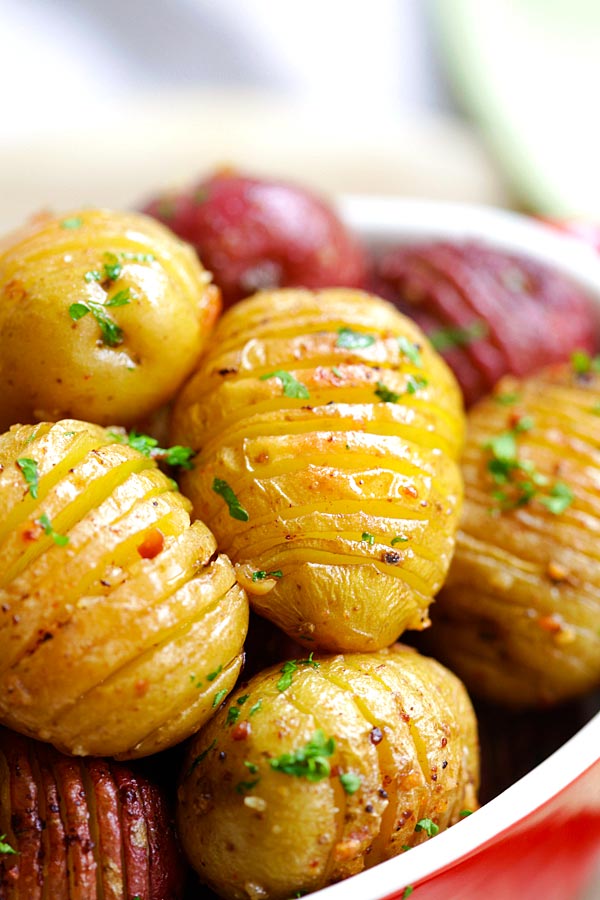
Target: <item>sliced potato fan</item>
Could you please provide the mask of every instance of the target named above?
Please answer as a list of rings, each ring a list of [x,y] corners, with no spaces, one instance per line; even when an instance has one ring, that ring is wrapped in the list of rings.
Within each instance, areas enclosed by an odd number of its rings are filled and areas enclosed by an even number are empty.
[[[195,512],[214,530],[220,547],[232,557],[256,609],[299,641],[332,650],[370,650],[390,644],[405,628],[423,628],[432,596],[441,586],[451,557],[462,489],[456,460],[462,445],[463,417],[459,392],[451,373],[414,324],[379,299],[357,291],[333,289],[316,293],[294,290],[261,293],[229,310],[218,325],[210,353],[178,399],[173,420],[172,441],[192,446],[197,452],[194,469],[183,478],[183,490],[192,500]]]
[[[0,553],[4,562],[0,580],[0,719],[11,728],[52,743],[70,753],[133,757],[153,753],[192,734],[212,713],[215,698],[231,691],[240,668],[248,616],[247,601],[227,557],[218,554],[214,537],[200,521],[190,525],[189,504],[150,458],[123,442],[119,434],[72,419],[49,425],[17,426],[0,438]]]
[[[527,380],[503,379],[493,396],[472,409],[469,418],[469,431],[463,466],[466,496],[456,553],[447,582],[435,603],[427,646],[456,671],[473,692],[513,706],[547,705],[573,697],[600,685],[600,379],[586,353],[576,354],[573,365],[551,368]]]
[[[250,897],[282,900],[318,889],[397,855],[458,821],[462,813],[475,809],[478,780],[478,756],[475,718],[466,693],[458,679],[433,660],[421,656],[410,648],[396,646],[376,653],[339,656],[308,656],[265,671],[240,688],[192,742],[179,791],[178,826],[184,849],[203,880],[227,900],[246,900]]]

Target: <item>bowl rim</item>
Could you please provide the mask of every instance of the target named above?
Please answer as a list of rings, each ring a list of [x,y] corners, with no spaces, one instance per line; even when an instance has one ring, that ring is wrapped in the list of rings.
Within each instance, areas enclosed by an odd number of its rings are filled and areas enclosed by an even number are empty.
[[[569,276],[589,293],[600,315],[600,254],[582,242],[544,223],[517,213],[480,205],[409,199],[390,196],[345,195],[338,198],[337,207],[344,221],[369,244],[382,246],[413,241],[474,239],[517,254],[534,258]],[[436,837],[434,844],[426,842],[413,848],[410,853],[393,858],[337,884],[319,890],[310,895],[317,900],[381,900],[464,860],[544,806],[600,761],[600,711],[574,735],[541,763],[474,813]]]

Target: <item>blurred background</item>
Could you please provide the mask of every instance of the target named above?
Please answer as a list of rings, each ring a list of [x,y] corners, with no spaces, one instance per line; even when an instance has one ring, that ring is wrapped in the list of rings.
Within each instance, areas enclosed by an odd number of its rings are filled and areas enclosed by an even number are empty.
[[[595,0],[376,0],[350,3],[339,0],[57,0],[0,0],[0,68],[3,116],[0,121],[0,225],[10,226],[41,205],[64,207],[72,203],[135,203],[159,186],[185,182],[216,165],[231,164],[259,173],[290,176],[329,192],[376,192],[514,205],[546,214],[600,217],[600,181],[596,172],[600,146],[596,93],[600,78],[600,3]]]

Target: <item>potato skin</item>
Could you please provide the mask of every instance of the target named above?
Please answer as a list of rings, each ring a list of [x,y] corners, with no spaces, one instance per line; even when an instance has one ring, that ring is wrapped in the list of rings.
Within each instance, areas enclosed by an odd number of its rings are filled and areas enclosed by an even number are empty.
[[[248,602],[227,557],[218,553],[213,535],[199,520],[190,525],[189,504],[152,460],[126,444],[118,443],[110,431],[75,419],[35,426],[16,426],[0,438],[0,552],[4,561],[0,579],[0,720],[16,730],[48,742],[74,755],[107,755],[128,758],[155,753],[188,737],[212,714],[215,694],[232,690],[243,661],[242,647],[248,624]],[[27,458],[37,469],[36,498],[20,465]]]
[[[318,889],[378,863],[426,839],[425,832],[414,830],[418,821],[429,817],[441,830],[456,822],[462,809],[475,809],[478,780],[478,754],[475,718],[466,692],[456,677],[433,660],[421,656],[411,648],[396,645],[376,653],[313,657],[297,663],[290,686],[281,690],[282,669],[274,666],[240,687],[209,724],[193,740],[179,790],[178,827],[184,850],[202,879],[227,900],[246,900],[250,897],[279,900]],[[325,739],[334,738],[333,752],[327,759],[331,770],[318,781],[272,768],[272,762],[307,745],[320,728]],[[359,778],[348,793],[343,786],[343,777]],[[232,710],[240,712],[232,724]]]
[[[315,293],[291,290],[261,293],[229,310],[217,327],[211,350],[178,399],[173,416],[172,440],[198,450],[193,471],[183,477],[181,487],[236,565],[255,610],[305,645],[335,651],[367,651],[390,645],[405,628],[424,628],[431,598],[441,585],[449,565],[462,494],[461,478],[456,461],[462,445],[463,413],[455,379],[415,325],[378,298],[356,291],[332,289]],[[222,497],[214,492],[215,479],[226,482],[248,514],[248,522],[230,516]],[[301,396],[290,396],[277,373],[281,372],[302,385]],[[349,347],[346,329],[367,340],[367,346]],[[255,571],[283,573],[258,584],[251,579]],[[415,350],[420,347],[416,363],[401,350],[402,342]]]
[[[134,424],[171,399],[195,365],[220,308],[219,293],[189,247],[148,216],[88,208],[58,217],[44,216],[0,242],[0,431],[15,423],[76,417],[104,424],[116,422],[126,425]],[[75,322],[70,313],[72,305],[96,303],[123,332],[114,347],[104,342],[100,326],[90,312]],[[119,296],[129,302],[115,306],[105,306]]]
[[[503,379],[492,396],[474,407],[468,418],[468,437],[463,462],[466,496],[456,552],[447,581],[432,611],[433,626],[426,640],[427,649],[451,666],[474,693],[514,707],[545,706],[574,697],[600,685],[600,566],[598,562],[598,534],[600,530],[600,497],[597,484],[600,461],[600,377],[591,371],[579,375],[569,366],[557,366],[525,380]],[[491,454],[486,443],[529,418],[529,427],[516,435],[519,459],[532,461],[538,473],[548,478],[528,504],[501,512],[492,493],[507,486],[495,483],[489,469]],[[558,481],[571,491],[574,499],[559,513],[551,513],[539,498],[547,496]]]
[[[185,867],[165,798],[157,786],[138,773],[121,764],[96,758],[75,759],[64,756],[48,746],[0,728],[0,832],[15,853],[0,853],[0,896],[5,900],[44,900],[128,900],[135,896],[142,900],[176,900],[183,896]]]

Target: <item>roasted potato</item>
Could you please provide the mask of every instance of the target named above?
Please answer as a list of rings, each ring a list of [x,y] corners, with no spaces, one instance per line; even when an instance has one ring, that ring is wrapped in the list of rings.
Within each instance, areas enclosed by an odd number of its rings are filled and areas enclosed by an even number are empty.
[[[463,416],[459,391],[452,375],[415,325],[382,300],[361,292],[335,289],[314,293],[294,290],[260,293],[230,309],[218,325],[209,353],[178,399],[174,412],[172,439],[198,450],[193,469],[181,482],[196,511],[214,531],[220,546],[233,560],[256,610],[306,646],[336,651],[375,649],[390,645],[405,628],[424,628],[431,599],[443,582],[452,553],[462,491],[457,459],[463,439]]]
[[[0,437],[0,552],[3,563],[0,579],[0,721],[16,730],[48,742],[69,753],[134,757],[153,753],[188,737],[212,714],[215,703],[233,688],[241,665],[249,606],[228,559],[218,553],[213,535],[199,520],[190,526],[189,504],[150,458],[127,444],[120,434],[76,420],[64,420],[57,423],[15,427]]]
[[[474,242],[433,242],[424,244],[389,248],[377,262],[375,289],[396,304],[402,312],[413,317],[444,356],[457,377],[468,405],[488,394],[501,377],[507,374],[526,376],[547,365],[567,361],[575,348],[593,350],[597,344],[595,316],[591,300],[582,289],[556,270],[538,261]]]
[[[161,791],[146,778],[121,764],[101,759],[74,759],[65,756],[48,746],[0,728],[0,896],[5,900],[173,900],[182,897],[185,868],[166,803]]]
[[[144,210],[157,218],[194,247],[203,263],[213,274],[215,282],[222,290],[225,303],[229,305],[261,289],[294,286],[317,288],[337,285],[363,287],[366,280],[366,262],[364,250],[328,204],[304,188],[275,180],[250,177],[226,170],[214,174],[188,189],[167,193],[151,201]]]
[[[0,431],[6,430],[11,424],[74,417],[99,423],[132,425],[171,399],[194,367],[220,308],[219,290],[210,285],[210,276],[199,264],[192,250],[151,218],[137,214],[88,209],[60,217],[44,216],[0,242]]]
[[[466,692],[456,677],[436,662],[407,647],[397,646],[376,653],[310,657],[269,669],[241,686],[193,741],[179,790],[178,827],[184,849],[202,879],[227,900],[282,900],[318,889],[400,853],[458,821],[461,811],[475,809],[478,780],[478,754],[475,718]]]
[[[600,378],[587,354],[577,353],[572,366],[555,367],[527,380],[504,379],[493,396],[474,407],[470,414],[468,438],[463,462],[466,496],[456,553],[446,585],[437,599],[427,645],[457,672],[473,692],[512,706],[548,705],[575,696],[600,685],[600,564],[597,553],[600,530]]]

